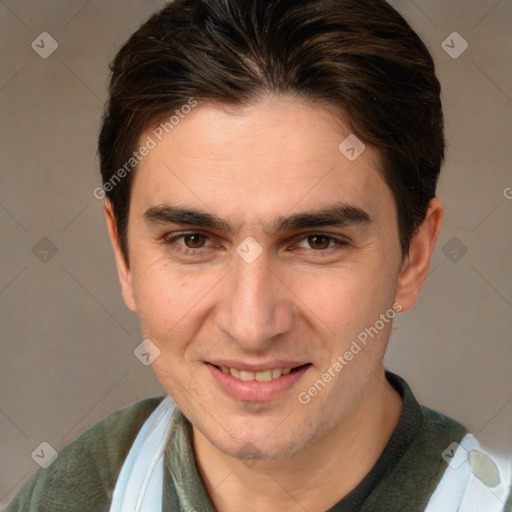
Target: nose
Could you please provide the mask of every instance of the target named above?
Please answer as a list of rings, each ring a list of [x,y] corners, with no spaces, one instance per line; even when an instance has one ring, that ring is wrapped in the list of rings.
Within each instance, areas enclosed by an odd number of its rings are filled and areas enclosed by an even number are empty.
[[[223,288],[223,294],[216,307],[215,312],[216,325],[232,342],[237,344],[239,349],[246,352],[263,353],[274,343],[278,337],[291,329],[294,315],[290,296],[291,292],[278,276],[275,269],[270,268],[268,259],[263,253],[256,261],[249,263],[237,257],[231,270],[226,277],[228,281]]]

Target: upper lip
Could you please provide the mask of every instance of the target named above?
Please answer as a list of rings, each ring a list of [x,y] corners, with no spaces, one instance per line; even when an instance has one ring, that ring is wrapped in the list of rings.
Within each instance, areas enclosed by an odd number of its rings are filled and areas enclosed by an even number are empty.
[[[244,371],[260,372],[277,368],[296,368],[309,363],[306,361],[293,361],[281,359],[264,362],[254,363],[237,361],[222,359],[215,360],[210,360],[205,362],[217,366],[222,366],[230,368],[233,368]]]

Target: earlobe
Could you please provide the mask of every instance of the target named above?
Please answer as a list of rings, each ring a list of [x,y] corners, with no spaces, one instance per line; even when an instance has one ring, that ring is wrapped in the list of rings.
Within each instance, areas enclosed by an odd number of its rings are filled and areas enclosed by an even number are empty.
[[[114,253],[117,268],[118,276],[121,287],[122,294],[126,305],[129,309],[135,312],[136,310],[136,304],[134,296],[133,280],[131,270],[123,255],[120,242],[115,215],[110,201],[106,199],[104,201],[104,210],[110,239]]]
[[[414,305],[428,275],[431,258],[437,241],[442,222],[444,208],[440,199],[435,198],[430,201],[425,219],[411,240],[409,251],[404,261],[398,281],[396,301],[402,305],[402,311],[406,311]]]

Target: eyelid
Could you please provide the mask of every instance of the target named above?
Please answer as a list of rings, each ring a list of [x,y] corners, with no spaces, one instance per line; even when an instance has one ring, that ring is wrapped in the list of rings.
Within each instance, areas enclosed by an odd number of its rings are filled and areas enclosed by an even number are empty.
[[[347,242],[351,241],[345,236],[336,234],[332,234],[319,231],[310,231],[308,232],[304,232],[294,236],[293,239],[296,240],[302,240],[312,236],[321,236],[342,242]],[[190,230],[186,231],[176,232],[166,234],[161,238],[168,239],[174,239],[189,235],[199,235],[203,236],[209,240],[211,240],[211,236],[207,233],[199,230]]]
[[[301,233],[294,238],[297,240],[302,240],[314,236],[324,237],[335,241],[339,243],[349,243],[350,239],[344,235],[338,234],[333,234],[320,231],[313,231]]]
[[[203,232],[199,231],[185,231],[181,232],[168,233],[161,238],[165,241],[164,242],[169,244],[187,236],[198,235],[202,236],[208,241],[212,242],[211,237],[207,234]],[[187,249],[194,250],[194,249],[187,248]],[[200,249],[195,249],[198,250]]]
[[[183,244],[178,244],[180,248],[175,250],[190,255],[199,254],[203,249],[210,248],[214,245],[209,234],[196,230],[192,230],[188,231],[170,233],[162,237],[165,244],[170,246],[187,236],[196,235],[203,236],[209,244],[199,248],[190,248]],[[330,242],[334,242],[333,246],[322,249],[307,248],[305,247],[301,248],[318,254],[323,253],[329,253],[331,249],[344,246],[349,245],[350,241],[347,237],[325,233],[318,231],[311,232],[304,232],[299,234],[293,238],[293,246],[305,240],[310,237],[317,236],[327,238]]]

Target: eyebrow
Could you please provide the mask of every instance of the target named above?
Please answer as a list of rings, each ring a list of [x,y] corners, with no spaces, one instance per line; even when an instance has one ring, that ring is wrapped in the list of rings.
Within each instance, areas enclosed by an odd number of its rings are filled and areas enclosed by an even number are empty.
[[[279,217],[263,228],[266,233],[271,234],[308,228],[324,226],[343,227],[359,224],[367,224],[373,221],[371,216],[361,208],[341,203],[321,209],[301,212],[286,216]],[[234,232],[229,222],[215,215],[193,208],[185,208],[168,205],[159,205],[147,209],[143,215],[144,219],[149,223],[170,223],[200,227],[225,232]]]

